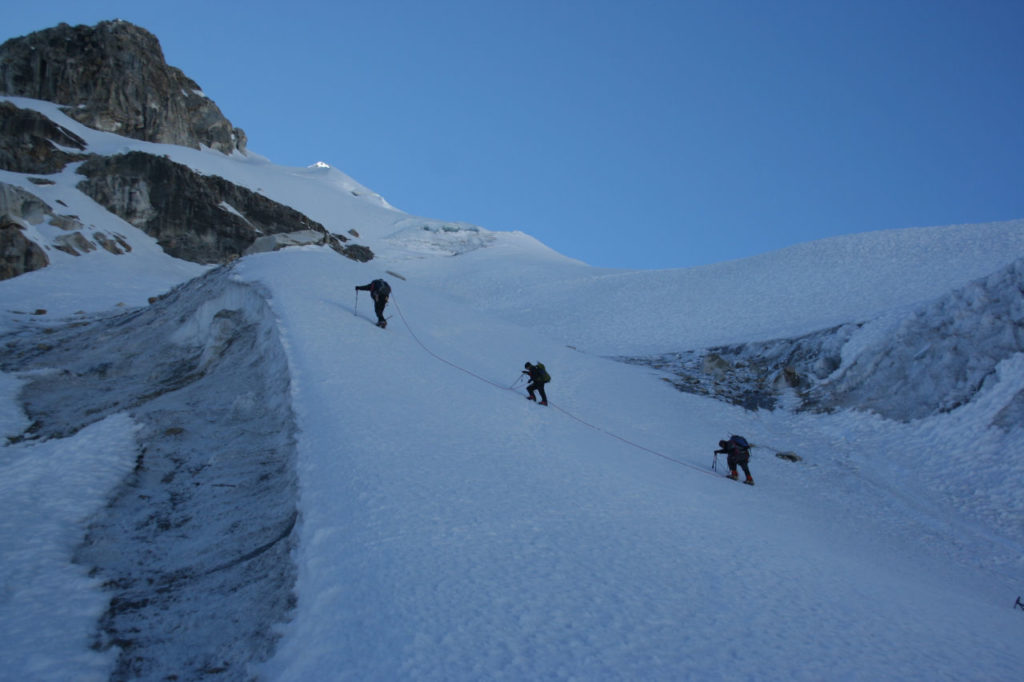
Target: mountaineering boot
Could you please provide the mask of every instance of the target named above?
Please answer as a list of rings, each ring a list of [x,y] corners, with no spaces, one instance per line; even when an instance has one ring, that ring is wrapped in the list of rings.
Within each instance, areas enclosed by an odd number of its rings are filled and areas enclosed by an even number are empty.
[[[727,478],[729,478],[733,480],[738,480],[738,474],[737,472],[733,470],[727,475]]]
[[[527,400],[534,401],[536,401],[536,399],[532,394],[528,396],[527,395]]]
[[[751,477],[747,477],[745,481],[744,482],[745,484],[753,486],[754,484],[754,479]]]
[[[540,405],[547,406],[548,404],[547,400],[543,400],[539,402]]]

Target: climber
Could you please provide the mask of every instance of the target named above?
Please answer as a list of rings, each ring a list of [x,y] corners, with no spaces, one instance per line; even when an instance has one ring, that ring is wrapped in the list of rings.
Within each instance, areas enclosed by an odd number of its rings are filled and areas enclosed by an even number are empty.
[[[737,465],[743,469],[746,479],[744,483],[748,485],[754,485],[754,480],[751,475],[748,465],[750,457],[750,446],[746,439],[741,436],[733,435],[726,441],[719,441],[719,445],[720,449],[715,451],[715,454],[727,454],[727,462],[730,472],[727,477],[738,481]]]
[[[383,315],[383,312],[388,302],[388,298],[391,292],[390,286],[384,279],[375,279],[370,284],[354,287],[358,291],[369,291],[375,305],[375,312],[378,319],[377,326],[382,328],[386,328],[387,322]]]
[[[526,361],[522,374],[528,375],[530,382],[527,387],[529,395],[527,399],[535,401],[534,391],[538,391],[541,398],[540,405],[548,405],[545,389],[544,385],[549,382],[551,378],[542,362],[535,365]]]

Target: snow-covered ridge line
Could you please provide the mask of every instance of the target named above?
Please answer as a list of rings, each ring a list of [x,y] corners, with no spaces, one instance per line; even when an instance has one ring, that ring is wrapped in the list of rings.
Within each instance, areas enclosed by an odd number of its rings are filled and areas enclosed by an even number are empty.
[[[324,165],[308,167],[287,167],[274,164],[268,159],[250,151],[228,155],[207,148],[197,149],[171,144],[147,142],[89,128],[65,114],[57,104],[28,98],[0,95],[0,102],[9,102],[17,107],[38,112],[86,142],[85,153],[107,157],[137,152],[163,157],[190,168],[201,175],[216,176],[296,210],[324,225],[334,234],[345,234],[351,229],[357,229],[363,236],[372,240],[382,238],[393,232],[395,223],[411,216],[392,206],[382,197],[336,168]]]
[[[268,656],[275,642],[274,623],[285,619],[293,604],[295,568],[290,557],[296,520],[295,425],[291,408],[288,370],[274,320],[259,286],[235,281],[229,269],[221,268],[179,287],[147,308],[42,331],[28,327],[6,338],[3,372],[25,373],[24,404],[32,426],[15,448],[30,449],[42,441],[67,438],[108,415],[121,415],[135,423],[135,462],[106,505],[93,516],[73,559],[104,581],[110,601],[94,635],[95,649],[116,654],[115,679],[188,673],[189,680],[218,669],[243,676],[246,664]],[[3,658],[16,668],[29,662],[9,651]]]

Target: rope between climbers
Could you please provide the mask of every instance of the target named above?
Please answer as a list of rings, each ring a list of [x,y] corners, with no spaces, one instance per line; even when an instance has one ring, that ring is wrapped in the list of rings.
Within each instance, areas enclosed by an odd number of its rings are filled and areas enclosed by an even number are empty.
[[[512,391],[512,387],[502,385],[458,365],[438,355],[428,348],[418,337],[412,329],[401,310],[401,309],[392,293],[391,300],[395,306],[396,310],[413,339],[426,353],[438,360],[477,379],[500,389]]]
[[[717,474],[692,463],[674,458],[629,440],[607,430],[581,419],[567,410],[549,401],[549,405],[575,421],[594,430],[648,453],[707,475],[718,477]],[[510,386],[504,386],[458,365],[433,352],[418,338],[402,312],[397,300],[392,293],[391,299],[399,316],[415,342],[428,354],[438,360],[483,382],[500,389],[515,392],[514,387],[519,383],[520,377]]]

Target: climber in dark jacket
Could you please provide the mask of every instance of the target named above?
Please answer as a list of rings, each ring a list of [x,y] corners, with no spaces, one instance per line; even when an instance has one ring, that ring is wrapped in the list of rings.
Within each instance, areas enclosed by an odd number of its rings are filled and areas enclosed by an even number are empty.
[[[535,401],[534,391],[538,391],[541,398],[540,405],[548,405],[548,403],[544,386],[550,379],[542,362],[536,365],[526,362],[522,373],[528,375],[530,382],[526,388],[529,394],[528,399]]]
[[[719,441],[719,445],[720,449],[715,451],[715,454],[727,454],[727,462],[730,472],[727,477],[738,481],[737,465],[741,467],[746,477],[744,483],[750,485],[754,485],[754,480],[751,475],[748,465],[750,457],[750,447],[746,440],[740,436],[733,436],[727,441]]]
[[[370,284],[354,287],[358,291],[369,291],[375,305],[375,312],[378,319],[377,325],[382,328],[385,328],[387,323],[383,315],[383,312],[388,302],[388,298],[391,292],[390,286],[384,279],[375,279]]]

